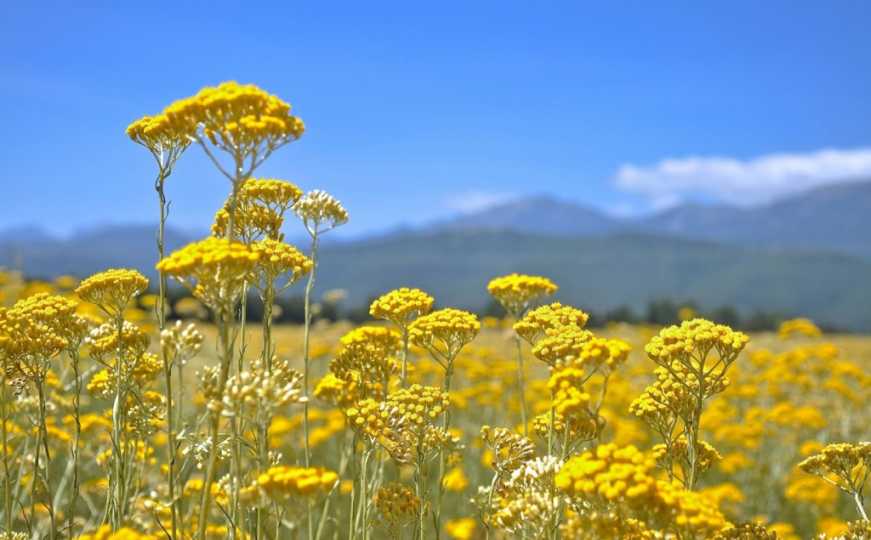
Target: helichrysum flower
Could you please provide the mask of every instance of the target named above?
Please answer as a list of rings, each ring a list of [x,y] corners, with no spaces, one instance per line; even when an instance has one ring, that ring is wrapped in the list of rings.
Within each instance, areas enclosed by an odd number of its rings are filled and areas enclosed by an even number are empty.
[[[341,348],[330,364],[330,371],[337,377],[345,381],[359,383],[365,396],[383,397],[386,393],[390,378],[398,369],[395,356],[400,346],[400,337],[396,331],[388,328],[372,326],[364,326],[352,330],[340,339]]]
[[[594,337],[590,331],[574,327],[552,329],[548,334],[537,341],[532,349],[533,356],[551,366],[568,364],[579,358],[585,344]]]
[[[492,279],[487,287],[489,293],[500,302],[507,312],[513,316],[518,317],[530,307],[531,303],[543,297],[553,295],[558,288],[552,281],[545,277],[520,274],[515,273]]]
[[[145,116],[133,122],[127,127],[126,132],[130,139],[148,149],[158,162],[158,167],[171,169],[178,158],[190,144],[191,140],[184,132],[179,130],[169,122],[168,116],[162,114],[154,116]]]
[[[251,250],[259,256],[256,267],[260,274],[260,281],[256,282],[261,287],[281,276],[286,276],[285,284],[280,284],[279,289],[286,288],[312,270],[312,261],[295,247],[280,241],[268,238],[251,244]]]
[[[194,96],[176,101],[164,110],[168,128],[204,143],[206,140],[229,153],[261,161],[278,147],[298,139],[304,131],[304,123],[292,114],[290,105],[254,85],[242,85],[230,80],[215,87],[205,87]],[[256,161],[250,165],[251,171],[257,165]]]
[[[259,475],[256,481],[256,486],[271,500],[284,501],[296,499],[321,497],[331,491],[338,481],[338,475],[333,471],[319,467],[274,466]]]
[[[148,286],[148,280],[137,271],[128,269],[110,269],[89,277],[81,282],[75,291],[79,297],[100,307],[113,317],[120,317],[125,309],[133,300],[137,296],[144,292]]]
[[[303,195],[293,206],[293,210],[302,221],[308,232],[313,236],[330,230],[347,222],[349,218],[348,212],[336,198],[322,190],[312,190]]]
[[[417,319],[409,326],[409,333],[412,342],[445,359],[453,359],[463,347],[474,339],[480,330],[480,323],[475,315],[465,311],[452,308],[446,308],[432,312]]]
[[[797,318],[788,320],[782,322],[778,329],[778,335],[782,340],[796,335],[815,338],[821,336],[822,332],[818,326],[812,321],[806,318]]]
[[[829,444],[818,453],[811,456],[802,461],[799,466],[803,471],[826,479],[847,493],[861,493],[871,469],[871,442],[861,442],[856,444],[844,443]]]
[[[369,312],[372,317],[389,321],[403,329],[420,316],[428,314],[432,309],[434,298],[420,289],[408,288],[400,288],[389,292],[374,300],[370,306]]]
[[[777,540],[778,536],[776,532],[767,528],[762,523],[744,523],[730,525],[715,536],[714,540]]]
[[[734,331],[727,326],[713,323],[704,319],[694,319],[675,326],[667,327],[651,339],[645,348],[648,357],[660,366],[669,367],[677,363],[692,369],[698,369],[699,358],[706,359],[710,352],[715,352],[718,356],[716,364],[722,364],[724,370],[733,361],[750,340],[746,334]],[[712,369],[711,365],[704,369]]]
[[[193,290],[197,296],[212,308],[225,307],[236,300],[241,293],[242,287],[259,260],[259,254],[244,244],[230,241],[224,238],[210,237],[188,245],[165,258],[157,264],[157,269],[177,279]]]
[[[302,195],[301,190],[293,183],[276,179],[252,179],[246,180],[238,191],[235,201],[233,236],[247,243],[266,238],[281,240],[283,236],[281,232],[285,214]],[[226,236],[232,201],[228,199],[216,214],[211,234],[219,237]]]
[[[114,532],[111,526],[107,525],[103,525],[96,531],[92,533],[79,536],[77,540],[157,540],[159,536],[139,532],[131,528],[123,527]]]
[[[419,514],[421,502],[411,487],[398,483],[390,483],[378,489],[372,499],[374,505],[380,517],[381,521],[389,527],[399,526],[411,522]]]
[[[538,307],[527,312],[522,319],[516,322],[513,327],[515,332],[532,345],[539,339],[545,336],[549,331],[553,332],[565,327],[583,329],[589,318],[588,314],[579,309],[556,302]]]

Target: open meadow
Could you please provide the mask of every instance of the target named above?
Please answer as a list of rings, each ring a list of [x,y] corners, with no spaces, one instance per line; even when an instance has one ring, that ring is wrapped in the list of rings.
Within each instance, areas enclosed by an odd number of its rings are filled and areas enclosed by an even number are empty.
[[[379,290],[362,325],[320,316],[326,304],[342,292],[316,290],[323,236],[354,218],[333,194],[254,174],[274,154],[303,135],[305,126],[284,100],[256,86],[225,81],[129,124],[126,134],[153,163],[154,204],[156,245],[151,269],[111,268],[92,274],[39,281],[12,270],[0,272],[0,452],[0,540],[79,540],[486,539],[870,539],[867,495],[871,468],[871,336],[824,333],[808,318],[790,318],[766,333],[745,333],[683,306],[671,322],[660,326],[618,323],[595,326],[589,315],[600,306],[560,304],[560,282],[508,268],[480,284],[500,314],[486,316],[448,305],[410,281]],[[225,203],[215,211],[209,235],[174,250],[165,247],[175,165],[195,153],[208,162]],[[301,297],[302,325],[277,324],[283,298],[292,293]],[[284,230],[293,230],[304,240],[288,243]]]

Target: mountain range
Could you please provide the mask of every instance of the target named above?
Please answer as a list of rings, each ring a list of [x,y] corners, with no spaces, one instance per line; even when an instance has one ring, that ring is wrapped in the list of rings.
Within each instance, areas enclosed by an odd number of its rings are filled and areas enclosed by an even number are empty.
[[[651,300],[662,298],[694,302],[707,309],[729,304],[748,314],[756,309],[811,317],[819,322],[853,330],[871,330],[871,182],[850,182],[810,191],[755,208],[685,205],[640,219],[619,219],[585,206],[548,197],[525,198],[416,228],[353,240],[332,241],[324,245],[317,283],[320,291],[341,287],[349,292],[348,306],[360,305],[374,295],[399,286],[419,286],[433,293],[441,304],[480,309],[487,303],[486,282],[493,276],[516,271],[547,275],[560,284],[558,299],[598,312],[624,305],[638,309]],[[154,276],[155,236],[154,226],[112,225],[58,239],[30,226],[0,231],[0,266],[21,268],[27,275],[46,278],[64,274],[84,276],[108,267],[128,266]],[[169,251],[196,238],[170,227],[166,236]]]
[[[426,227],[430,230],[503,230],[536,234],[566,236],[593,236],[632,232],[712,241],[748,247],[783,250],[826,251],[871,258],[871,181],[853,181],[818,188],[780,199],[765,205],[748,208],[723,205],[683,204],[647,217],[637,218],[617,218],[590,207],[558,200],[548,196],[532,197],[503,203],[472,214],[463,215]]]

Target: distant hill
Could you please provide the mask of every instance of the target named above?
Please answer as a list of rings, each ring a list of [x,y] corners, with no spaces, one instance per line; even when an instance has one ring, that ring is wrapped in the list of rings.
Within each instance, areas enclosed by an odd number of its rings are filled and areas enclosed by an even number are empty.
[[[462,214],[450,219],[432,224],[427,229],[433,231],[513,231],[545,235],[568,236],[585,236],[607,234],[621,229],[623,225],[620,221],[592,208],[546,196],[533,196],[492,206],[476,212]]]
[[[871,330],[871,262],[843,255],[767,251],[716,244],[709,242],[624,233],[607,237],[555,237],[491,231],[477,231],[403,235],[337,245],[323,249],[319,289],[342,288],[349,290],[349,304],[358,305],[372,296],[399,286],[417,286],[433,292],[440,304],[479,308],[487,303],[486,283],[494,276],[514,271],[542,274],[553,278],[561,287],[558,298],[598,312],[625,304],[639,310],[649,301],[658,298],[694,300],[707,309],[731,304],[746,314],[755,310],[777,311],[787,315],[808,315],[817,321],[855,330]]]
[[[871,182],[848,182],[819,188],[782,199],[760,207],[745,209],[723,206],[681,205],[634,224],[640,230],[697,239],[705,239],[747,246],[814,251],[835,251],[871,258]]]
[[[871,181],[854,181],[815,189],[754,208],[741,208],[723,205],[684,204],[644,218],[637,219],[612,217],[589,207],[548,197],[537,196],[500,204],[477,212],[460,215],[453,219],[437,222],[420,228],[423,232],[450,231],[511,231],[523,233],[565,236],[598,236],[620,232],[625,233],[654,234],[715,241],[748,247],[811,251],[829,251],[871,258]]]

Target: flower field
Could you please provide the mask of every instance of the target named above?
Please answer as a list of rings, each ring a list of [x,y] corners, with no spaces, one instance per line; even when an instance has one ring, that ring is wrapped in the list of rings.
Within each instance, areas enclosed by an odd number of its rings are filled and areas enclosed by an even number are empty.
[[[398,283],[370,305],[371,321],[360,326],[316,319],[315,292],[322,236],[353,218],[334,195],[254,174],[273,153],[304,136],[304,125],[285,101],[255,86],[224,82],[130,124],[126,134],[153,157],[157,227],[154,281],[133,269],[108,269],[92,276],[64,277],[52,282],[30,281],[10,270],[0,275],[0,358],[2,362],[2,539],[318,539],[606,539],[615,538],[724,539],[871,538],[865,495],[871,463],[871,340],[863,336],[825,335],[809,319],[786,320],[777,333],[748,335],[683,309],[675,325],[662,328],[622,325],[589,329],[586,307],[559,304],[559,285],[546,277],[506,273],[480,285],[505,309],[503,318],[484,317],[446,305],[411,283]],[[227,196],[216,212],[210,236],[170,253],[163,248],[174,165],[189,152],[203,152],[215,167],[215,188]],[[291,289],[305,296],[305,325],[273,325],[275,299]],[[167,305],[169,287],[187,287],[186,309]],[[257,321],[247,316],[249,292],[261,298],[265,314]],[[307,235],[307,245],[290,246],[282,232],[294,229]]]

